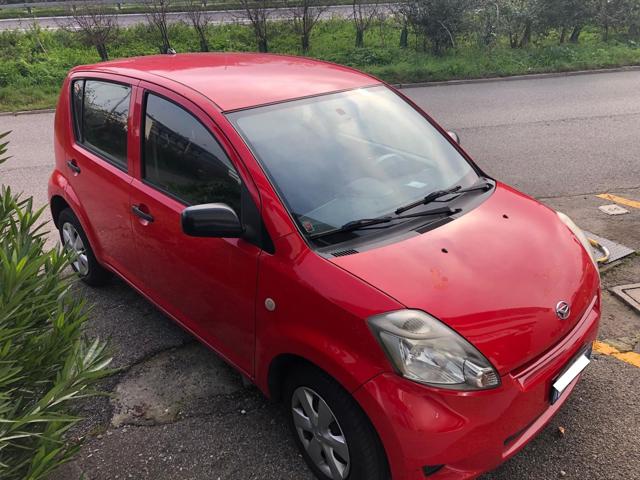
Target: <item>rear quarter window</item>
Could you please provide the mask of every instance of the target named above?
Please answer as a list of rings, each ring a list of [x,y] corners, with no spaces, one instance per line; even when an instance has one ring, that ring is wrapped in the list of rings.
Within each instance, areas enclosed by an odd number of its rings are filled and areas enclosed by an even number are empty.
[[[127,155],[127,126],[131,93],[131,87],[126,85],[104,81],[86,79],[87,80],[76,80],[72,86],[72,106],[74,121],[74,130],[77,142],[124,170],[128,168]]]

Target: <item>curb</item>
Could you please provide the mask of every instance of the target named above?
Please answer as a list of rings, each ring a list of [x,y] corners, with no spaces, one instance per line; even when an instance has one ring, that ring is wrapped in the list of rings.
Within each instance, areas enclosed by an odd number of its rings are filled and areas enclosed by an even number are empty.
[[[392,84],[396,87],[405,89],[436,86],[459,85],[481,83],[489,83],[503,81],[514,81],[576,76],[595,74],[617,73],[631,71],[640,71],[640,65],[625,66],[612,68],[572,71],[528,74],[508,76],[466,79],[442,81]]]
[[[0,112],[0,117],[12,116],[25,115],[37,114],[48,113],[53,113],[55,112],[55,108],[49,108],[47,109],[25,110],[21,111],[9,112]]]

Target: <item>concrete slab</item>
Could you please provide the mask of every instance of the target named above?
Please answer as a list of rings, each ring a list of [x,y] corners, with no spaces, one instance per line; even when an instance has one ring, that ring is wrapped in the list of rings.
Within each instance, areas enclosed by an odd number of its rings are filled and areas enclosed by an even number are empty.
[[[628,214],[630,212],[628,210],[615,204],[611,204],[607,205],[603,205],[598,207],[598,209],[604,213],[608,214],[613,216],[618,215]]]
[[[240,375],[232,370],[218,357],[202,345],[194,343],[181,348],[163,352],[133,367],[115,389],[113,401],[114,412],[111,422],[112,426],[117,427],[127,424],[136,425],[149,425],[170,423],[191,413],[207,410],[216,396],[228,395],[243,389]]]
[[[623,285],[614,287],[609,290],[630,306],[640,313],[640,282],[635,284]]]

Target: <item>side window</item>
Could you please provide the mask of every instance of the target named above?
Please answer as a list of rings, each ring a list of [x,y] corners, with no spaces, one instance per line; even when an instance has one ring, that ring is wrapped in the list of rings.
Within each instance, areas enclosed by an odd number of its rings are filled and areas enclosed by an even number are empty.
[[[73,83],[73,101],[74,125],[77,142],[94,151],[123,169],[127,170],[127,127],[131,90],[129,86],[109,82],[94,80],[80,80]]]
[[[226,203],[240,215],[241,184],[239,177],[231,162],[213,136],[194,116],[172,102],[152,94],[147,94],[143,143],[143,178],[148,182],[192,205],[210,203]]]

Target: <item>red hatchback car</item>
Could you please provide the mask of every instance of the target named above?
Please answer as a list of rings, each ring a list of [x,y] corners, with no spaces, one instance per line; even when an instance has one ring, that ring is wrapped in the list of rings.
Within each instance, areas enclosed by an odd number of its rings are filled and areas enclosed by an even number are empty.
[[[302,58],[255,54],[187,54],[143,57],[78,67],[65,80],[54,121],[56,166],[49,183],[51,212],[76,270],[89,285],[98,285],[114,272],[231,364],[270,398],[282,400],[288,409],[291,430],[310,468],[322,480],[376,480],[467,479],[494,468],[522,448],[561,407],[588,363],[600,316],[599,274],[583,232],[568,218],[486,175],[445,131],[400,92],[370,76],[348,68]]]

